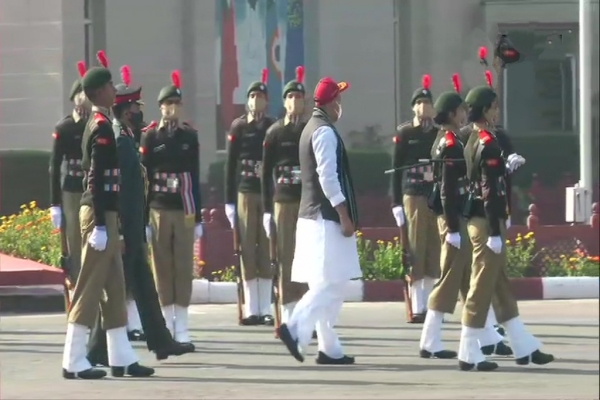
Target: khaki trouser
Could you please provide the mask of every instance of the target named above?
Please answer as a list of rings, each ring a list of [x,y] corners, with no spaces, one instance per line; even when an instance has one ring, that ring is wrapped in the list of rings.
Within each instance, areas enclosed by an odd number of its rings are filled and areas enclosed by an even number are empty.
[[[450,314],[453,314],[457,301],[457,297],[460,293],[460,300],[464,304],[469,289],[470,279],[472,250],[466,227],[466,221],[461,218],[459,231],[461,238],[460,250],[445,241],[448,231],[446,220],[443,216],[438,216],[438,226],[441,245],[441,254],[440,258],[441,272],[441,276],[434,287],[429,297],[428,304],[428,309]]]
[[[82,193],[68,192],[62,192],[62,210],[65,220],[65,230],[67,245],[71,263],[71,268],[72,279],[76,280],[79,274],[81,267],[82,238],[79,220],[80,204]]]
[[[427,277],[434,279],[438,279],[440,272],[440,245],[437,221],[437,217],[428,207],[426,196],[414,196],[404,195],[403,200],[403,205],[407,221],[408,238],[413,262],[412,269],[410,274],[412,281],[417,281]]]
[[[173,304],[184,307],[189,307],[192,291],[194,256],[194,232],[195,224],[193,219],[187,221],[183,210],[166,210],[150,209],[150,223],[152,231],[152,267],[159,299],[161,306],[169,306]]]
[[[272,279],[272,272],[270,266],[268,251],[268,240],[264,231],[262,222],[263,212],[261,199],[261,195],[256,193],[238,193],[237,206],[238,225],[241,250],[241,262],[242,280],[249,281],[257,278],[268,279]]]
[[[127,316],[125,300],[125,284],[122,260],[121,247],[119,237],[117,212],[106,212],[106,231],[108,239],[107,246],[104,251],[97,251],[88,244],[88,240],[94,228],[94,220],[93,209],[88,206],[81,206],[79,216],[81,227],[81,234],[83,243],[80,273],[73,292],[71,307],[68,316],[68,322],[86,326],[90,328],[94,326],[98,311],[99,304],[105,330],[127,326]]]
[[[502,253],[497,254],[487,247],[486,243],[489,236],[489,227],[486,219],[477,217],[469,220],[467,224],[468,233],[473,249],[473,256],[470,286],[463,312],[462,321],[463,325],[473,328],[483,328],[493,299],[494,301],[494,308],[498,322],[503,323],[519,315],[517,303],[512,293],[506,267],[506,247],[503,243]],[[501,235],[503,242],[505,237],[504,221],[500,221]]]
[[[291,272],[295,248],[295,242],[296,228],[299,210],[299,202],[286,203],[274,202],[274,220],[276,229],[277,253],[279,264],[279,289],[281,304],[283,305],[299,301],[304,294],[308,289],[308,285],[291,281]]]

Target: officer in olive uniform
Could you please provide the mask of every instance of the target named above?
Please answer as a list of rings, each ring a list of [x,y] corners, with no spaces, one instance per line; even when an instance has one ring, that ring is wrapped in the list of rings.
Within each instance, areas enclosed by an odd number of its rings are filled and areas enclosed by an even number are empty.
[[[154,375],[154,370],[140,365],[127,336],[127,316],[125,302],[125,286],[121,252],[118,212],[118,195],[120,187],[120,174],[116,142],[109,115],[115,99],[115,92],[110,71],[105,67],[95,67],[87,71],[82,80],[82,86],[87,98],[93,103],[92,114],[86,126],[82,142],[82,167],[85,171],[84,186],[79,217],[83,242],[81,271],[73,292],[71,307],[68,314],[68,324],[63,359],[63,378],[68,379],[101,379],[107,374],[103,371],[94,369],[86,357],[87,330],[95,324],[99,304],[107,337],[108,359],[113,377]],[[104,52],[98,53],[103,65],[107,64]]]
[[[291,281],[291,268],[293,260],[295,247],[295,235],[298,216],[301,192],[301,185],[299,173],[299,154],[298,147],[300,136],[306,124],[302,119],[305,108],[304,68],[300,66],[296,71],[296,79],[291,81],[286,84],[283,91],[284,105],[286,112],[285,117],[275,122],[268,130],[264,141],[262,174],[261,172],[262,198],[264,211],[263,224],[267,237],[276,234],[277,252],[279,267],[279,294],[282,306],[281,323],[287,323],[295,305],[308,289],[307,285]],[[261,301],[265,303],[269,301],[265,294],[265,299]],[[270,231],[274,222],[275,232]]]
[[[80,76],[72,85],[69,100],[74,103],[74,108],[71,114],[59,121],[54,130],[52,151],[50,161],[50,184],[51,202],[50,213],[54,228],[64,228],[71,262],[70,278],[75,281],[79,273],[81,262],[81,235],[79,227],[79,213],[81,198],[83,191],[83,171],[81,167],[82,150],[81,143],[83,132],[89,116],[91,105],[83,92],[81,80],[86,71],[85,63],[81,61],[77,64]],[[62,166],[64,162],[66,166],[66,174],[61,185]]]
[[[498,321],[505,327],[518,365],[535,364],[542,365],[553,361],[553,356],[540,352],[541,343],[527,331],[520,317],[516,300],[512,294],[506,270],[505,221],[507,217],[507,205],[505,187],[505,179],[506,167],[501,148],[490,127],[498,111],[497,96],[491,85],[491,73],[485,71],[489,86],[479,86],[470,91],[465,100],[469,108],[468,118],[473,124],[474,134],[470,135],[464,154],[467,167],[467,174],[472,188],[465,206],[465,216],[467,216],[467,229],[473,250],[471,283],[463,312],[461,337],[458,356],[460,370],[494,370],[499,366],[495,363],[487,361],[480,347],[479,341],[484,333],[484,329],[493,297],[495,298]]]
[[[432,95],[429,87],[431,82],[429,75],[423,77],[423,86],[414,92],[411,103],[415,116],[413,121],[400,125],[394,138],[393,168],[395,169],[392,178],[393,215],[399,228],[407,223],[408,238],[413,265],[410,274],[413,323],[424,323],[428,297],[439,275],[440,247],[436,215],[428,208],[427,201],[433,187],[433,169],[431,165],[421,166],[401,170],[397,168],[419,163],[418,159],[428,159],[438,131],[432,121],[433,116]]]
[[[247,89],[248,113],[234,120],[228,136],[229,141],[226,168],[225,197],[225,211],[232,229],[238,229],[241,247],[241,264],[244,295],[244,325],[273,324],[273,320],[271,308],[273,284],[268,252],[268,241],[262,226],[263,210],[261,196],[260,174],[263,152],[263,144],[267,129],[275,122],[265,114],[267,103],[267,71],[263,70],[263,80],[254,82]]]
[[[139,160],[139,152],[132,130],[136,126],[135,117],[141,97],[141,87],[131,87],[129,67],[125,66],[120,69],[124,83],[116,85],[117,92],[113,112],[114,116],[113,127],[117,143],[121,176],[121,190],[119,196],[120,218],[125,247],[123,258],[126,285],[130,294],[135,300],[128,301],[128,332],[130,340],[132,339],[132,318],[137,319],[140,328],[147,332],[147,344],[148,350],[155,352],[157,360],[167,359],[169,355],[180,355],[194,350],[191,345],[175,342],[167,328],[162,314],[151,269],[148,260],[145,232],[145,209],[139,205],[145,204],[148,187],[146,173]],[[98,317],[96,325],[90,333],[88,358],[93,365],[108,365],[106,336]],[[137,315],[136,301],[139,306],[140,316]],[[135,315],[130,314],[134,311]]]
[[[159,123],[152,123],[142,135],[140,146],[141,161],[147,170],[150,192],[148,201],[149,225],[147,232],[152,244],[152,266],[164,318],[176,341],[191,344],[188,327],[188,310],[191,300],[193,275],[194,241],[202,236],[203,230],[201,213],[199,143],[197,131],[181,120],[182,97],[180,71],[174,71],[171,77],[173,83],[161,89],[158,99],[162,117]]]

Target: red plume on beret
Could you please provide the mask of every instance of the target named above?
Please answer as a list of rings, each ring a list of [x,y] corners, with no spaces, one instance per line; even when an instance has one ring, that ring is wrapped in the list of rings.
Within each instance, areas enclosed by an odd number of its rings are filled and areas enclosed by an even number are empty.
[[[266,85],[268,80],[268,76],[269,72],[267,68],[266,68],[262,70],[262,73],[261,82]]]
[[[431,76],[427,74],[422,76],[422,85],[425,90],[430,90],[431,82]]]
[[[129,87],[131,83],[131,71],[129,66],[127,65],[123,65],[120,70],[122,81],[127,87]]]
[[[493,88],[492,77],[492,73],[488,70],[485,71],[485,76],[487,83],[489,87]]]
[[[104,50],[99,50],[96,55],[97,57],[97,59],[101,66],[105,68],[108,68],[109,63],[107,58],[106,53]]]
[[[176,88],[181,89],[181,78],[180,71],[178,70],[174,70],[171,74],[171,79],[173,84]]]
[[[298,66],[296,69],[296,81],[300,83],[304,83],[304,80],[305,70],[303,66]]]
[[[460,77],[458,73],[456,73],[452,75],[452,80],[455,91],[460,94],[461,92],[461,86]]]
[[[487,58],[488,52],[487,48],[484,46],[483,46],[479,48],[478,54],[481,64],[487,66],[488,64]]]
[[[77,64],[78,74],[79,72],[80,77],[83,77],[87,71],[87,69],[86,65],[84,61],[79,61]]]

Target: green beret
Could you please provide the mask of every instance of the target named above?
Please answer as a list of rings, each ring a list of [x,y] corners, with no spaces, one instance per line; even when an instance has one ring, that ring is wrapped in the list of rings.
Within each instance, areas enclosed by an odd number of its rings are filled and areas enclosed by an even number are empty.
[[[76,95],[83,91],[83,89],[81,79],[77,79],[73,84],[70,91],[69,99],[72,103],[73,102]]]
[[[305,85],[300,82],[296,80],[292,80],[285,85],[283,89],[283,98],[285,98],[288,93],[291,92],[298,92],[303,94],[304,96],[305,92]]]
[[[174,98],[181,99],[182,97],[182,93],[180,89],[176,86],[174,85],[170,85],[163,87],[160,91],[158,97],[158,102],[159,104],[170,98]]]
[[[435,111],[439,114],[453,111],[457,109],[463,102],[462,98],[457,92],[453,91],[448,91],[441,94],[435,101],[434,106]]]
[[[83,77],[81,83],[84,91],[89,91],[97,89],[112,81],[112,76],[111,72],[107,69],[102,67],[93,67],[88,70]]]
[[[266,95],[268,94],[267,85],[260,81],[256,81],[252,83],[248,86],[247,93],[247,97],[249,97],[250,93],[254,91],[258,91],[263,93]]]
[[[431,91],[428,89],[422,88],[418,88],[413,94],[411,100],[411,106],[414,106],[418,100],[422,99],[426,99],[430,101],[431,102],[433,101],[433,97]]]
[[[495,92],[491,87],[487,86],[479,86],[470,90],[467,95],[465,101],[469,106],[474,107],[482,107],[490,105],[496,98],[497,96]]]

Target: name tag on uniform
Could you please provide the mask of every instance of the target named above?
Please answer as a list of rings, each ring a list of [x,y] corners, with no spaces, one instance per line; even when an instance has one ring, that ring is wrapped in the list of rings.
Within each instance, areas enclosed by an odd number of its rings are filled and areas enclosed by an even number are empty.
[[[166,182],[166,186],[170,189],[177,189],[179,185],[179,179],[177,178],[168,178]]]
[[[424,172],[424,180],[428,182],[434,181],[433,180],[433,172]]]

